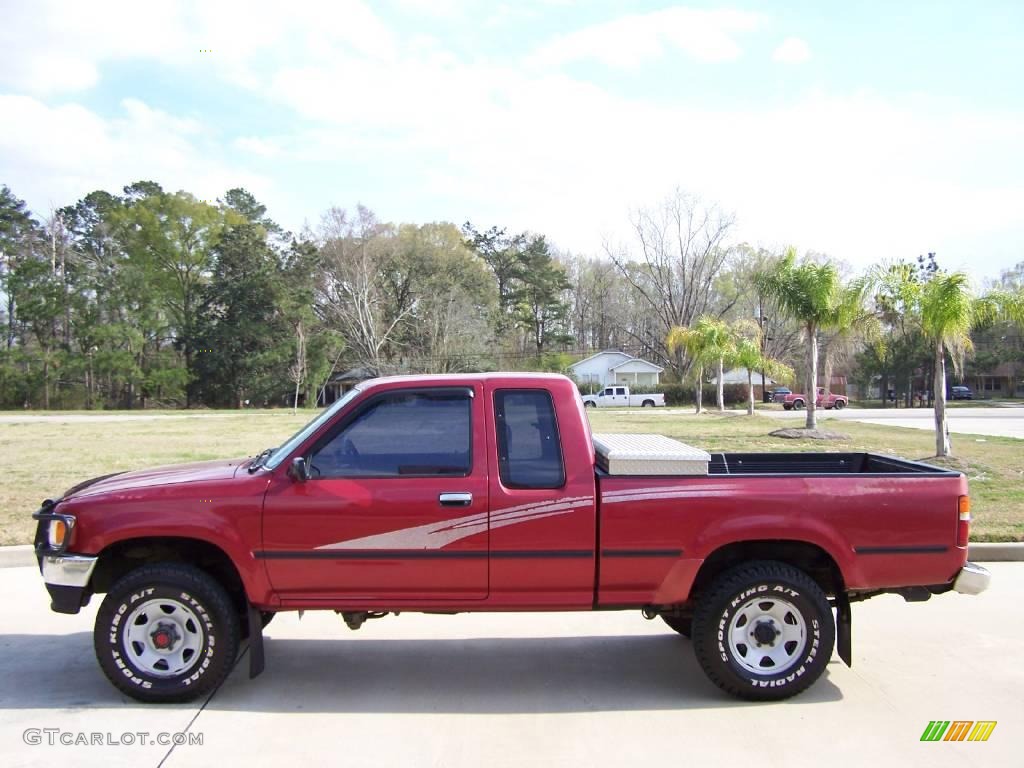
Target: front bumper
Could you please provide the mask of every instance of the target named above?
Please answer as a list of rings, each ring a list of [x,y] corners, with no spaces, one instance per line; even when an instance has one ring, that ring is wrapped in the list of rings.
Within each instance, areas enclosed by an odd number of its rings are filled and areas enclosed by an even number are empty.
[[[953,583],[953,590],[962,594],[978,595],[988,588],[991,578],[991,574],[987,569],[972,562],[967,562],[958,573]]]
[[[80,608],[87,604],[92,594],[90,583],[91,576],[98,560],[96,556],[65,554],[43,554],[40,558],[40,567],[47,590],[51,598],[51,609],[57,613],[75,614],[79,612]]]
[[[93,556],[66,554],[58,554],[56,555],[43,555],[41,559],[41,570],[44,580],[48,585],[67,586],[83,588],[87,586],[99,557]]]
[[[34,542],[35,552],[44,581],[51,598],[51,609],[56,612],[76,615],[82,607],[88,603],[92,593],[90,580],[98,559],[96,556],[70,554],[65,551],[71,541],[76,521],[75,516],[57,513],[55,510],[60,502],[47,499],[32,516],[38,523]],[[61,520],[67,527],[67,532],[60,546],[51,547],[48,538],[48,528],[54,520]]]

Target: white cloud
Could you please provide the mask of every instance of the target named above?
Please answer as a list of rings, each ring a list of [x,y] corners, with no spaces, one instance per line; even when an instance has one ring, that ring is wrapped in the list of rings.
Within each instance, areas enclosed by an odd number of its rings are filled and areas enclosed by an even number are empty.
[[[259,87],[261,66],[298,56],[304,59],[330,57],[341,48],[375,60],[393,57],[397,45],[393,33],[362,0],[316,0],[285,4],[277,0],[220,0],[216,2],[138,2],[134,0],[92,0],[86,3],[68,3],[57,0],[43,0],[37,3],[16,3],[5,9],[0,31],[0,87],[40,95],[70,93],[94,87],[101,79],[103,66],[120,61],[149,60],[197,77],[210,76],[211,71],[226,81],[249,88]]]
[[[993,233],[1020,232],[1019,211],[1024,205],[1024,162],[1016,148],[1024,138],[1024,114],[963,116],[958,110],[931,103],[895,104],[870,94],[812,95],[771,108],[706,109],[620,97],[567,76],[518,68],[400,58],[382,65],[355,57],[335,60],[330,66],[283,70],[275,78],[269,94],[320,128],[293,145],[305,161],[326,165],[358,156],[371,169],[382,165],[403,178],[402,191],[368,202],[389,217],[466,219],[546,232],[561,246],[597,253],[604,233],[616,236],[626,229],[626,212],[679,184],[738,211],[741,238],[821,250],[859,265],[937,248],[951,267],[960,260],[974,268],[1008,257],[1012,239],[992,249]],[[345,98],[323,98],[332,87],[345,92]],[[980,258],[965,262],[976,248]],[[411,197],[410,208],[397,207]]]
[[[549,67],[581,60],[597,60],[613,68],[634,69],[651,60],[661,57],[668,48],[675,48],[694,59],[707,62],[727,61],[738,58],[742,51],[737,37],[758,27],[762,20],[758,14],[733,10],[703,10],[676,7],[643,14],[633,14],[584,28],[556,38],[543,45],[532,58],[537,67]]]
[[[140,179],[153,179],[169,190],[186,189],[202,199],[214,199],[230,188],[243,185],[259,197],[272,189],[267,178],[224,163],[222,148],[192,119],[173,116],[151,108],[139,100],[124,99],[120,115],[108,120],[75,103],[51,107],[30,96],[0,94],[0,114],[5,115],[5,129],[0,134],[0,152],[5,170],[18,193],[44,212],[46,205],[63,206],[98,188],[117,193],[124,185]]]
[[[90,88],[99,81],[101,65],[108,61],[146,57],[172,58],[181,53],[187,37],[185,21],[173,3],[139,3],[132,0],[94,0],[88,3],[64,3],[48,0],[40,3],[13,3],[4,8],[4,21],[0,29],[0,85],[37,94],[69,92]]]
[[[168,66],[204,66],[186,74],[224,81],[228,103],[264,98],[295,130],[260,136],[255,127],[223,140],[193,118],[157,111],[142,101],[126,100],[109,120],[73,103],[22,96],[0,96],[5,128],[0,134],[0,161],[15,192],[33,202],[64,204],[97,187],[115,190],[135,179],[150,178],[210,199],[239,184],[251,189],[287,228],[316,217],[326,205],[362,199],[386,218],[466,220],[548,233],[560,246],[597,253],[603,236],[626,232],[626,213],[679,185],[737,211],[741,236],[757,242],[817,249],[858,264],[937,249],[944,265],[964,264],[993,272],[1021,257],[1012,251],[1024,236],[1019,211],[1024,209],[1024,113],[970,113],[940,100],[898,103],[869,94],[810,94],[771,105],[720,107],[621,96],[563,73],[557,63],[596,57],[614,66],[633,67],[676,48],[704,62],[739,56],[742,36],[759,26],[760,16],[731,12],[672,9],[593,26],[549,42],[528,62],[504,65],[460,58],[434,39],[402,40],[360,2],[341,6],[267,5],[250,12],[221,11],[219,4],[200,5],[167,20],[168,35],[153,44],[152,58]],[[18,88],[81,88],[101,77],[116,48],[105,41],[94,50],[68,44],[67,57],[94,54],[76,73],[57,66]],[[208,64],[175,64],[175,50],[213,48]],[[39,34],[48,57],[56,53],[49,34]],[[6,77],[9,54],[0,51],[0,80]],[[245,170],[249,160],[277,182]]]
[[[396,0],[396,4],[402,11],[419,15],[443,18],[452,17],[465,10],[466,4],[463,0]]]
[[[281,153],[281,149],[274,141],[257,137],[239,137],[233,142],[235,147],[249,153],[262,157],[272,158],[277,156]]]
[[[807,42],[800,38],[796,37],[788,37],[774,50],[772,57],[775,62],[792,63],[802,63],[808,61],[811,57],[811,51]]]

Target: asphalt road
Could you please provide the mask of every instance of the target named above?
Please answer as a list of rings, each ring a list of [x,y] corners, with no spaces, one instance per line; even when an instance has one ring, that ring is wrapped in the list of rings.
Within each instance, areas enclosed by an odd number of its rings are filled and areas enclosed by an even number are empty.
[[[956,434],[971,434],[1019,438],[1024,439],[1024,407],[970,407],[966,408],[950,408],[947,413],[950,432]],[[930,431],[934,430],[934,413],[932,409],[919,408],[903,409],[870,409],[849,408],[841,410],[819,410],[819,421],[826,419],[851,420],[865,423],[915,428]],[[759,413],[783,420],[803,421],[806,417],[805,411],[764,410]]]
[[[1024,564],[992,563],[993,589],[978,597],[947,595],[916,605],[889,595],[854,606],[854,667],[850,670],[834,658],[823,678],[805,694],[782,704],[749,704],[730,699],[707,681],[694,660],[689,642],[636,612],[588,614],[405,615],[374,621],[351,633],[334,614],[281,615],[268,629],[266,673],[248,681],[245,660],[206,705],[143,706],[124,698],[109,685],[95,664],[90,633],[97,600],[76,617],[52,614],[35,568],[0,569],[6,611],[0,614],[0,749],[5,766],[69,764],[77,766],[280,766],[284,765],[505,767],[509,766],[754,765],[760,768],[824,765],[1020,766],[1019,734],[1024,718],[1024,666],[1019,662],[1024,613],[1019,608],[1024,582]],[[998,724],[987,743],[921,743],[920,738],[930,720],[997,720]],[[25,742],[25,730],[48,728],[121,741],[124,733],[148,732],[144,745],[69,746]],[[149,744],[161,731],[202,735],[202,745],[171,747]]]

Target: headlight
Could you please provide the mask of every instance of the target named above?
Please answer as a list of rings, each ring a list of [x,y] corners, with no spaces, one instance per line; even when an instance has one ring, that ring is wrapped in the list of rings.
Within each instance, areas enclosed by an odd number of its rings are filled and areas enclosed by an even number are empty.
[[[73,518],[65,518],[51,520],[48,527],[48,544],[50,548],[55,550],[63,548],[68,540],[72,528],[74,523]]]

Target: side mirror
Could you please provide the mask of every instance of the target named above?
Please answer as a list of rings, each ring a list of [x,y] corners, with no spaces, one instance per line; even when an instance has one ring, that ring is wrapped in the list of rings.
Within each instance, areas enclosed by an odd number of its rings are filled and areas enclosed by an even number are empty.
[[[310,477],[308,468],[305,457],[297,457],[292,460],[288,474],[291,478],[297,482],[306,482]]]

